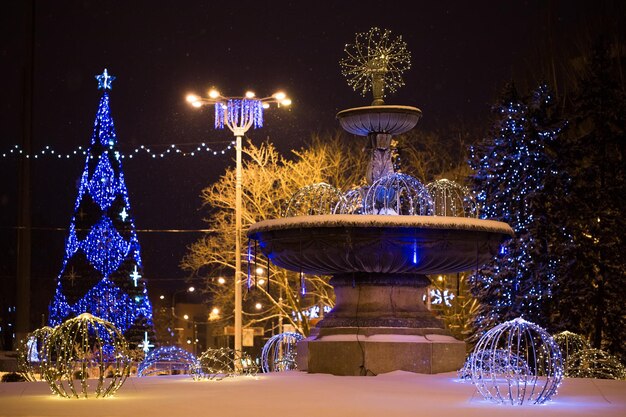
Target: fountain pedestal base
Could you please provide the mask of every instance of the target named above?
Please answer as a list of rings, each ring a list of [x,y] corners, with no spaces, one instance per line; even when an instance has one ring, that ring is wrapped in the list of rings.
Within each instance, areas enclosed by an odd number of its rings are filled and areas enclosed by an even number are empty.
[[[465,344],[451,336],[441,320],[437,318],[427,309],[422,300],[430,281],[425,275],[413,274],[394,274],[360,273],[360,274],[335,274],[329,283],[335,288],[336,306],[323,319],[308,338],[298,343],[297,350],[298,369],[314,373],[328,373],[336,375],[369,375],[401,370],[426,374],[454,371],[462,367],[466,355]]]
[[[397,370],[429,374],[456,371],[462,367],[466,356],[465,343],[454,338],[445,329],[383,328],[333,328],[331,333],[326,329],[315,329],[312,335],[298,343],[296,357],[298,369],[312,373],[325,373],[348,376],[371,375],[385,373]]]

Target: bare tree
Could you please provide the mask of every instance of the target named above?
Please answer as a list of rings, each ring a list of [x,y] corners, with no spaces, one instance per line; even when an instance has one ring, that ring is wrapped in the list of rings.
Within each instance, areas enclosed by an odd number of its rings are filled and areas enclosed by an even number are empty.
[[[293,152],[294,158],[289,160],[281,156],[272,144],[266,142],[257,147],[249,141],[243,150],[242,181],[243,194],[242,219],[244,232],[252,224],[258,221],[280,217],[286,202],[298,189],[313,183],[326,182],[344,186],[356,181],[356,174],[347,174],[359,169],[361,155],[356,151],[349,151],[345,146],[341,146],[339,134],[323,141],[318,137],[313,138],[309,147]],[[251,241],[249,252],[242,253],[242,268],[249,271],[249,280],[244,291],[244,327],[262,325],[271,327],[289,324],[304,335],[309,334],[310,322],[308,311],[316,306],[333,306],[334,295],[327,277],[305,276],[307,293],[303,296],[299,290],[302,278],[298,272],[290,272],[270,265]],[[205,220],[214,232],[206,235],[192,245],[181,263],[182,268],[204,279],[203,291],[222,312],[233,310],[234,240],[235,169],[228,169],[219,180],[202,191],[201,196],[204,205],[210,209],[210,214]],[[232,316],[221,314],[216,320],[229,321]]]

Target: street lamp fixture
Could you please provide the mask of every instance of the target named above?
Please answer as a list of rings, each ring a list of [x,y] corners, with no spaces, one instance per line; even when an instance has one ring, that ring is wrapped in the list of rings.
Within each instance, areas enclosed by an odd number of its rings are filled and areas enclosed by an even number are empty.
[[[211,88],[208,93],[208,97],[203,97],[193,94],[187,95],[186,100],[193,106],[197,108],[207,105],[214,106],[215,112],[215,129],[222,129],[226,126],[232,132],[236,139],[235,145],[236,153],[236,190],[235,213],[235,305],[234,309],[235,347],[236,354],[240,354],[242,350],[242,284],[243,280],[241,267],[242,193],[242,138],[251,127],[258,128],[263,127],[263,111],[275,103],[278,107],[291,105],[291,101],[284,92],[277,92],[268,97],[257,98],[255,93],[251,91],[246,92],[244,96],[236,97],[225,97],[215,88]]]

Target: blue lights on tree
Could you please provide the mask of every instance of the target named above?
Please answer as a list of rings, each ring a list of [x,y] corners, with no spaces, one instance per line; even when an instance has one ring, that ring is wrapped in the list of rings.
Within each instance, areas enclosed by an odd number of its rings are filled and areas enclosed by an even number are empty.
[[[103,92],[95,119],[94,129],[79,187],[66,241],[64,259],[58,276],[55,294],[49,308],[49,324],[55,326],[68,319],[86,312],[113,323],[124,334],[131,344],[139,345],[148,334],[150,340],[154,340],[154,331],[152,321],[152,309],[148,296],[141,261],[140,248],[118,151],[114,124],[110,112],[108,91],[114,78],[105,71],[96,77]]]
[[[541,86],[527,99],[520,98],[513,86],[509,85],[505,91],[500,102],[494,109],[496,115],[493,132],[480,143],[472,148],[470,164],[474,172],[472,176],[473,188],[484,218],[506,222],[515,230],[516,236],[504,244],[492,263],[485,266],[472,277],[473,293],[478,299],[480,307],[474,323],[477,337],[495,325],[520,316],[543,325],[548,321],[546,310],[554,287],[556,262],[549,256],[548,241],[541,237],[546,227],[546,201],[550,193],[545,187],[546,180],[551,174],[552,158],[545,148],[559,135],[562,124],[552,120],[551,94],[546,86]]]

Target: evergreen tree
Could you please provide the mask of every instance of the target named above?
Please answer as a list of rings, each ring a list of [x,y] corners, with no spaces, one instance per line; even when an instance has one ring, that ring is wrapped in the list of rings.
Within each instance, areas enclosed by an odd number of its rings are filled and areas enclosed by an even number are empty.
[[[96,115],[91,143],[86,153],[87,157],[82,175],[66,241],[64,258],[57,279],[55,295],[49,307],[49,325],[54,326],[85,311],[110,322],[123,332],[129,342],[135,346],[143,340],[146,332],[150,341],[155,339],[152,321],[152,308],[148,298],[139,245],[121,164],[121,156],[117,148],[116,132],[110,112],[108,91],[114,78],[108,75],[106,69],[103,74],[96,77],[103,92]]]
[[[486,265],[471,278],[473,295],[478,299],[480,306],[474,320],[475,336],[499,323],[520,316],[539,324],[547,322],[542,313],[546,300],[550,297],[553,279],[552,263],[548,257],[547,250],[548,243],[539,233],[547,221],[542,209],[546,194],[544,187],[551,162],[544,145],[553,140],[560,130],[550,121],[551,96],[546,86],[539,87],[528,101],[528,105],[520,98],[514,86],[510,83],[505,89],[498,104],[494,107],[495,117],[493,130],[487,138],[470,149],[471,155],[470,164],[474,172],[471,176],[472,186],[482,213],[480,217],[507,222],[517,235],[503,244],[500,251],[491,263]]]
[[[587,69],[573,100],[572,125],[567,134],[562,137],[558,169],[562,173],[555,185],[560,203],[553,206],[553,217],[559,228],[561,243],[555,248],[559,256],[556,301],[553,320],[555,330],[565,329],[588,336],[594,348],[605,349],[626,361],[626,330],[624,301],[626,297],[625,245],[626,231],[626,180],[625,176],[626,164],[626,101],[623,88],[618,84],[615,72],[620,65],[611,59],[609,46],[600,42],[593,48]]]

